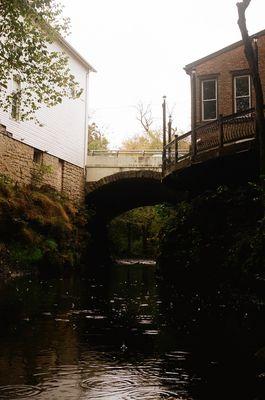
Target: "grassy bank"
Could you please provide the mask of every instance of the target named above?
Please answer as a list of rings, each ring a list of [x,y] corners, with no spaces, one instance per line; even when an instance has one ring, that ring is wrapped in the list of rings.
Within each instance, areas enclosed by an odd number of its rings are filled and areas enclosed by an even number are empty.
[[[0,273],[4,276],[12,271],[33,271],[46,270],[52,272],[58,272],[68,267],[72,267],[79,264],[88,239],[86,231],[86,216],[85,212],[76,208],[65,198],[49,186],[33,187],[28,186],[22,187],[16,185],[5,176],[0,176]]]

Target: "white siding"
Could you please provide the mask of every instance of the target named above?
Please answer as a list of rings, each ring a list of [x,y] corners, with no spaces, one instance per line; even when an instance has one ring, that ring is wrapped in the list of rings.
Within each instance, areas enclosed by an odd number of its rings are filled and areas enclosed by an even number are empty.
[[[8,114],[0,110],[0,123],[6,126],[8,132],[12,133],[14,138],[34,147],[47,152],[52,155],[67,161],[77,166],[84,167],[85,163],[85,146],[87,133],[85,127],[87,126],[86,105],[87,100],[86,91],[86,81],[88,78],[88,68],[74,57],[68,51],[69,60],[69,64],[71,71],[84,90],[80,98],[74,100],[64,99],[63,103],[52,108],[42,107],[36,114],[37,118],[43,126],[39,126],[35,122],[31,121],[18,122],[12,119],[10,113]],[[53,44],[51,49],[63,51],[59,44]],[[10,81],[10,90],[13,85]]]

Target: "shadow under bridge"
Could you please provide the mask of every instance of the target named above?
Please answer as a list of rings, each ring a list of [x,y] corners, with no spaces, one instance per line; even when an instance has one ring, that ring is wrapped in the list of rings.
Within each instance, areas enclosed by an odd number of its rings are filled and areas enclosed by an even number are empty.
[[[164,203],[170,203],[175,204],[181,200],[181,195],[170,189],[170,187],[162,182],[162,173],[148,170],[141,170],[139,171],[132,171],[120,172],[103,178],[95,182],[87,183],[87,189],[86,202],[88,207],[93,209],[99,218],[107,222],[119,215],[125,212],[138,207],[147,206]]]

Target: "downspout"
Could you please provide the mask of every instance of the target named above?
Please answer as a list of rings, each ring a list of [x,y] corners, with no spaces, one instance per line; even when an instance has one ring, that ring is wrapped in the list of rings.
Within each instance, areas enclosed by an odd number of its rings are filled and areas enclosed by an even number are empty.
[[[87,161],[88,143],[88,99],[89,81],[89,70],[86,74],[85,94],[85,112],[84,131],[84,174],[86,177],[86,165]]]

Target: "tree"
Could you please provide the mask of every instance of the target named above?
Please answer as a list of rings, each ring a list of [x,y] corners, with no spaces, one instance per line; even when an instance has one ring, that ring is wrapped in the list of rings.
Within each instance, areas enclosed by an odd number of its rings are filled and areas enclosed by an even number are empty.
[[[0,0],[0,108],[8,112],[13,105],[19,103],[19,116],[21,120],[33,119],[36,112],[43,104],[50,107],[62,102],[64,97],[73,98],[79,97],[82,92],[68,66],[68,58],[64,53],[50,50],[50,46],[60,35],[68,33],[69,25],[69,20],[62,17],[62,6],[55,0]],[[15,89],[10,93],[8,86],[9,80],[16,80]]]
[[[265,126],[264,109],[263,111],[264,103],[264,99],[262,85],[260,76],[259,72],[258,57],[257,49],[258,51],[257,43],[255,43],[256,49],[254,49],[253,45],[252,40],[249,36],[246,24],[246,20],[245,13],[251,1],[252,0],[245,0],[237,3],[238,13],[239,18],[238,23],[241,33],[244,45],[245,54],[248,62],[253,81],[253,85],[255,90],[256,106],[256,119],[257,125],[259,146],[260,168],[260,180],[263,186],[265,182]]]
[[[88,130],[88,150],[107,150],[109,142],[105,135],[102,133],[96,123],[93,123],[89,125]]]
[[[172,210],[167,206],[162,204],[161,205],[141,207],[129,211],[117,217],[111,221],[109,232],[110,241],[114,252],[116,256],[150,257],[156,257],[159,244],[159,232],[167,221]]]
[[[139,135],[135,135],[131,138],[127,139],[123,141],[121,149],[124,150],[162,150],[162,136],[160,131],[150,131]]]
[[[153,119],[150,104],[144,107],[143,103],[139,103],[136,107],[137,113],[136,118],[140,123],[143,129],[143,133],[135,135],[131,138],[124,140],[122,144],[122,150],[162,150],[163,143],[162,138],[162,134],[161,130],[152,129]]]

